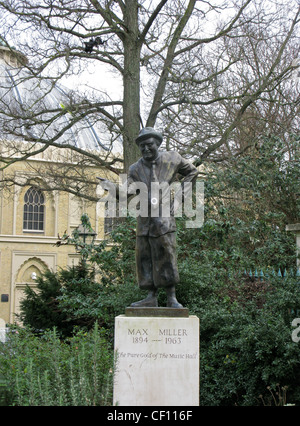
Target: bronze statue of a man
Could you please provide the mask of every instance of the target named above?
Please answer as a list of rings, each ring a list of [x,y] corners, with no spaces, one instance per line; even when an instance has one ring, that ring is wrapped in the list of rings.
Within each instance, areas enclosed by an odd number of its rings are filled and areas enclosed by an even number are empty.
[[[128,186],[136,182],[142,182],[148,187],[148,213],[147,217],[137,216],[136,245],[136,265],[138,284],[140,288],[149,291],[145,299],[132,303],[132,307],[158,307],[157,297],[159,288],[165,289],[167,296],[167,307],[182,308],[181,304],[176,300],[175,288],[179,280],[176,253],[176,225],[173,213],[164,216],[163,209],[158,205],[157,214],[151,216],[151,204],[160,204],[158,199],[150,194],[153,187],[153,182],[169,185],[176,180],[178,174],[183,176],[182,184],[194,181],[198,174],[197,169],[188,161],[183,158],[179,153],[172,151],[158,151],[163,139],[162,134],[151,127],[145,127],[139,133],[136,142],[140,149],[142,157],[137,162],[130,166],[128,176]]]

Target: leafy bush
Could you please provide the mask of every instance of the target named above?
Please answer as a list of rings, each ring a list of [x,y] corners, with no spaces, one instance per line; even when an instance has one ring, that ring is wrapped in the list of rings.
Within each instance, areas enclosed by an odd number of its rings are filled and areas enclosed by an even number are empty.
[[[204,265],[190,259],[180,264],[181,283],[178,289],[178,295],[181,302],[190,309],[190,313],[197,315],[200,319],[200,397],[201,405],[247,405],[274,404],[273,396],[283,387],[288,401],[300,405],[300,346],[291,339],[292,330],[291,323],[300,307],[300,287],[299,278],[294,275],[283,278],[271,274],[266,280],[245,277],[242,273],[223,274],[216,268],[208,264]]]
[[[260,143],[253,149],[242,156],[233,157],[228,162],[208,165],[208,172],[205,178],[205,219],[203,227],[192,232],[186,232],[183,221],[179,221],[179,241],[180,255],[184,256],[190,251],[202,262],[218,263],[220,268],[225,269],[238,266],[244,268],[266,267],[270,266],[275,268],[288,269],[295,266],[296,260],[294,235],[285,231],[286,224],[297,222],[300,214],[299,184],[300,164],[299,138],[290,137],[288,153],[285,143],[276,137],[262,137]]]
[[[62,269],[56,273],[48,270],[41,276],[37,278],[37,285],[35,290],[27,286],[25,289],[25,296],[20,303],[20,313],[19,318],[25,326],[29,326],[37,331],[51,329],[55,326],[61,336],[66,336],[71,335],[74,327],[79,325],[83,326],[86,323],[84,318],[80,321],[71,318],[60,308],[58,299],[64,286],[71,287],[76,285],[84,297],[85,285],[93,281],[93,275],[81,264],[77,267]]]
[[[9,341],[0,346],[0,372],[4,379],[9,396],[10,405],[24,406],[82,406],[111,405],[112,397],[112,377],[113,359],[112,350],[103,333],[97,325],[89,332],[79,331],[72,337],[65,341],[60,340],[55,330],[48,331],[39,336],[25,329],[17,328],[9,333]]]

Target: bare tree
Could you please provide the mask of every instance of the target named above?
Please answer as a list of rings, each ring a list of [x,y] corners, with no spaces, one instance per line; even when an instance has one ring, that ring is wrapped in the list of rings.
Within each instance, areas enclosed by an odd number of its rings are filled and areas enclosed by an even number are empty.
[[[0,2],[1,41],[4,46],[17,56],[17,51],[23,54],[22,68],[14,71],[13,80],[16,84],[23,82],[36,94],[31,105],[7,101],[10,87],[1,87],[1,103],[0,107],[2,140],[1,163],[4,169],[14,162],[44,153],[52,147],[61,150],[66,149],[75,153],[83,165],[104,166],[115,172],[126,171],[131,163],[137,159],[138,153],[134,140],[142,125],[156,125],[165,133],[167,149],[174,147],[195,159],[197,165],[214,158],[217,153],[232,152],[232,142],[237,147],[237,132],[241,131],[247,111],[267,104],[276,89],[279,94],[279,89],[294,69],[298,51],[290,47],[295,41],[300,10],[282,2],[247,0],[240,1],[168,0],[155,1],[119,0],[5,0]],[[100,64],[122,80],[123,92],[113,96],[109,91],[88,93],[68,92],[60,105],[47,105],[45,93],[50,93],[64,76],[79,75],[93,63]],[[97,125],[102,139],[98,141],[101,152],[85,147],[72,142],[79,134],[79,127]],[[83,189],[80,176],[68,185],[74,193],[80,193]],[[114,157],[113,144],[119,140],[123,148],[122,159]],[[25,140],[27,144],[12,145],[12,140]]]
[[[299,8],[293,10],[290,17],[288,9],[279,7],[271,13],[266,9],[254,10],[248,14],[243,13],[243,23],[210,45],[203,44],[197,51],[193,50],[193,60],[187,55],[186,60],[178,64],[178,71],[173,73],[165,100],[159,109],[169,133],[169,147],[176,146],[194,158],[195,164],[199,165],[206,161],[221,161],[233,155],[238,155],[258,143],[261,136],[272,134],[285,139],[288,145],[288,136],[299,131],[299,80],[295,79],[295,59],[299,54]],[[195,53],[201,67],[191,66],[195,60]],[[281,18],[285,9],[287,20]]]

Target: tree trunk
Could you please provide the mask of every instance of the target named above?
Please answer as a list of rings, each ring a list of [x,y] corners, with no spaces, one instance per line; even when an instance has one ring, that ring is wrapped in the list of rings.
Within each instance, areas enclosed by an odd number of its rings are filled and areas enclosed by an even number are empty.
[[[139,158],[139,150],[135,143],[140,127],[140,48],[138,26],[138,2],[135,0],[126,0],[126,6],[124,12],[124,22],[127,29],[124,40],[124,68],[123,83],[124,87],[123,110],[124,131],[123,136],[124,164],[124,172],[128,171],[129,166]]]

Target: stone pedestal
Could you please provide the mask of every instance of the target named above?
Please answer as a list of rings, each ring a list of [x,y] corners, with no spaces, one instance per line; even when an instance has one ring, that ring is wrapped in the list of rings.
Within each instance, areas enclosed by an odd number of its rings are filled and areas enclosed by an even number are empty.
[[[114,405],[125,406],[199,406],[199,320],[196,316],[180,317],[151,316],[131,316],[121,315],[115,318],[115,344],[116,366],[114,381]]]

